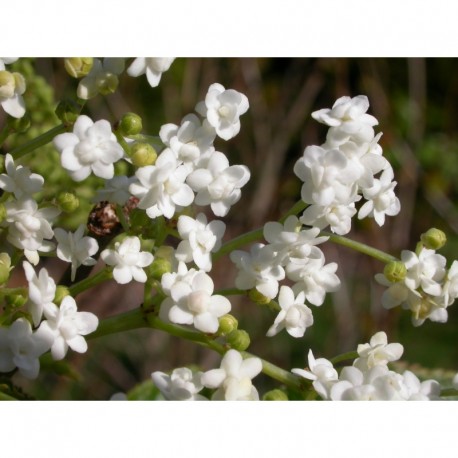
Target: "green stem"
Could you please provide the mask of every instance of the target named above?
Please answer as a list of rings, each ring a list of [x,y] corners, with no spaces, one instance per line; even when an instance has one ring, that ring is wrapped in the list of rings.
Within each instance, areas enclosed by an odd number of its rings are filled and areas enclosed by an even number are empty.
[[[307,204],[301,200],[299,201],[293,205],[293,207],[289,210],[280,218],[279,222],[283,225],[284,223],[288,217],[292,215],[296,215],[306,208],[309,205]]]
[[[263,228],[259,228],[257,229],[237,237],[223,244],[221,248],[213,255],[213,261],[215,261],[226,254],[231,252],[236,249],[249,243],[260,239],[263,235]]]
[[[216,295],[228,296],[233,295],[245,295],[249,292],[248,291],[235,288],[228,288],[224,289],[217,290],[213,293]]]
[[[330,361],[333,365],[339,363],[343,361],[353,360],[359,357],[358,353],[356,351],[352,351],[350,352],[344,353],[333,358]]]
[[[51,141],[59,134],[66,132],[66,128],[63,123],[53,128],[41,135],[23,145],[20,146],[12,150],[10,153],[15,160],[45,145]]]
[[[354,250],[370,256],[382,262],[387,263],[394,261],[398,261],[399,260],[395,257],[382,251],[359,242],[349,239],[345,237],[334,234],[325,231],[321,231],[319,235],[327,236],[329,237],[329,241],[344,246],[354,249]]]
[[[445,389],[441,390],[440,398],[441,397],[458,397],[458,390],[451,388],[447,389]]]
[[[86,278],[75,284],[69,287],[70,294],[74,297],[82,292],[95,286],[107,280],[112,278],[112,272],[110,268],[105,268],[97,273],[91,277]]]
[[[139,308],[104,319],[99,322],[99,326],[95,331],[86,338],[91,339],[108,335],[123,332],[130,330],[149,327],[144,311],[140,308]]]
[[[129,146],[122,135],[119,130],[115,130],[114,133],[116,137],[118,142],[121,146],[125,152],[128,157],[130,157],[130,148]]]
[[[17,399],[4,393],[0,392],[0,401],[17,401]]]

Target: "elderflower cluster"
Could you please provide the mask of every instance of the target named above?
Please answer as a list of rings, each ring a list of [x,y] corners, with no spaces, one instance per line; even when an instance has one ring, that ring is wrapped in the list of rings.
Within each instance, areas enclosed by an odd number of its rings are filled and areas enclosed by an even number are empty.
[[[404,249],[401,254],[401,262],[405,267],[405,277],[401,279],[389,278],[384,274],[376,274],[375,278],[377,282],[388,288],[383,294],[382,303],[385,308],[390,309],[399,305],[412,312],[412,322],[414,326],[420,326],[427,319],[436,322],[446,322],[448,318],[447,308],[453,304],[458,295],[458,261],[454,261],[449,269],[446,268],[446,258],[433,250],[422,247],[418,254]]]
[[[400,212],[400,202],[393,192],[396,184],[392,167],[382,155],[382,149],[378,142],[382,134],[375,135],[373,127],[378,124],[376,118],[366,113],[369,107],[367,96],[361,95],[353,98],[343,96],[337,100],[331,109],[318,110],[312,114],[313,118],[329,127],[325,143],[320,146],[308,146],[294,167],[294,172],[304,183],[301,190],[301,199],[309,205],[304,212],[301,219],[303,224],[323,229],[329,225],[331,231],[341,235],[347,234],[351,228],[351,219],[357,212],[356,205],[363,197],[366,201],[359,209],[358,218],[373,217],[380,227],[385,223],[385,215],[394,216]]]
[[[378,332],[371,338],[369,343],[359,345],[357,350],[359,357],[354,362],[352,366],[346,366],[338,373],[330,361],[323,358],[315,359],[310,349],[308,357],[308,370],[296,368],[292,372],[308,380],[312,380],[312,385],[316,392],[325,400],[337,401],[344,400],[434,400],[439,398],[441,388],[439,383],[434,380],[428,380],[421,382],[415,374],[407,370],[402,375],[388,368],[388,363],[399,360],[403,352],[403,345],[396,343],[388,344],[387,337],[384,332]]]

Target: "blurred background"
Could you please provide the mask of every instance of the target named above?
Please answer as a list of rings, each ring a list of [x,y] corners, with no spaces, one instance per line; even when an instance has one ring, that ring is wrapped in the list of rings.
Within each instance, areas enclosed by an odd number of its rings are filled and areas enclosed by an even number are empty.
[[[355,219],[349,237],[398,256],[403,249],[414,250],[421,233],[434,226],[447,233],[448,243],[440,252],[451,262],[457,257],[458,239],[458,86],[454,77],[458,68],[458,59],[376,59],[282,58],[202,59],[175,59],[156,89],[150,88],[144,76],[137,78],[121,75],[118,92],[105,97],[98,96],[88,102],[83,112],[94,120],[107,119],[114,124],[124,113],[133,111],[143,117],[144,133],[156,136],[164,123],[179,124],[183,116],[193,111],[196,103],[204,98],[210,84],[217,82],[246,94],[250,102],[249,112],[241,117],[241,133],[229,142],[217,139],[214,146],[227,155],[231,164],[246,164],[251,172],[251,181],[242,189],[242,197],[225,218],[227,240],[277,219],[299,199],[301,182],[293,173],[293,166],[307,145],[324,143],[327,128],[310,118],[311,111],[331,107],[338,97],[366,94],[371,104],[369,112],[380,121],[375,132],[383,132],[380,144],[395,170],[396,192],[401,202],[401,214],[390,217],[381,229],[370,218],[362,222]],[[250,351],[288,370],[293,367],[304,367],[309,348],[319,357],[331,358],[337,354],[356,349],[357,344],[365,342],[377,331],[386,331],[390,341],[404,344],[403,363],[421,377],[448,378],[458,370],[458,313],[453,305],[449,310],[449,321],[445,324],[426,322],[419,328],[412,327],[409,313],[398,308],[388,311],[381,307],[382,288],[373,281],[374,275],[384,269],[381,263],[343,247],[327,243],[321,246],[328,262],[336,261],[342,285],[340,291],[329,295],[321,307],[313,307],[314,324],[301,339],[294,339],[284,331],[271,339],[264,336],[276,315],[240,296],[232,296],[233,313],[251,337]],[[66,359],[74,370],[60,366],[64,375],[56,376],[45,361],[37,384],[17,379],[27,393],[37,398],[68,399],[109,399],[115,392],[125,392],[149,378],[151,373],[197,363],[205,370],[219,366],[220,357],[215,353],[156,331],[143,329],[92,340],[86,355],[69,352]],[[28,83],[24,101],[32,117],[31,129],[10,139],[5,149],[10,149],[59,124],[54,112],[57,103],[64,98],[75,99],[78,81],[67,76],[62,59],[22,59],[10,67],[23,73]],[[143,286],[136,283],[120,287],[112,281],[77,297],[78,307],[95,313],[102,318],[135,308],[142,302]],[[49,145],[37,151],[27,163],[34,171],[48,177],[44,199],[51,199],[61,190],[73,191],[83,200],[89,200],[102,182],[93,176],[81,184],[73,183],[61,169],[57,152]],[[222,258],[215,264],[211,274],[217,288],[232,287],[236,272],[228,258]],[[57,225],[71,230],[85,220],[93,204],[87,202],[75,215],[63,217]],[[68,265],[52,257],[41,262],[58,282]],[[276,385],[270,379],[260,377],[255,383],[261,394]],[[13,284],[25,284],[19,271],[12,280]]]

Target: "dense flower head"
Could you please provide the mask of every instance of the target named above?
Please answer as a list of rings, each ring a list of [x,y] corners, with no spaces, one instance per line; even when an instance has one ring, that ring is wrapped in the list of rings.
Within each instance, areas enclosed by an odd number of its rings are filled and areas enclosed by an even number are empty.
[[[85,179],[92,173],[97,176],[106,179],[111,179],[114,175],[114,163],[118,161],[124,156],[124,152],[122,148],[116,140],[116,136],[112,132],[109,121],[101,120],[94,122],[86,115],[80,115],[73,126],[73,132],[64,133],[56,136],[53,142],[55,147],[61,154],[61,161],[62,167],[68,171],[73,180],[77,181],[81,181]]]

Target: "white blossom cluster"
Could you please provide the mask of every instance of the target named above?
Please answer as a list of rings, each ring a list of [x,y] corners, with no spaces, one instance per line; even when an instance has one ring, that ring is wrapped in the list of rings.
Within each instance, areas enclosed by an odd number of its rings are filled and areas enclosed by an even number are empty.
[[[323,253],[316,245],[325,242],[329,237],[319,237],[320,228],[302,229],[302,225],[296,216],[289,216],[283,224],[276,222],[267,222],[264,227],[264,237],[269,244],[265,245],[260,243],[252,245],[250,253],[240,250],[236,250],[231,253],[230,257],[239,270],[235,282],[237,288],[244,290],[255,289],[268,299],[273,299],[278,295],[278,302],[281,310],[274,323],[266,335],[273,336],[285,328],[289,334],[295,337],[302,337],[309,326],[313,325],[313,317],[311,309],[306,305],[305,300],[318,307],[323,304],[326,293],[337,291],[340,285],[340,281],[336,274],[337,267],[336,263],[325,264],[325,257]],[[292,287],[282,285],[279,293],[279,281],[286,279],[295,282]]]
[[[259,395],[251,380],[262,371],[262,363],[260,359],[255,357],[244,359],[238,351],[231,349],[224,355],[219,369],[210,370],[204,373],[200,372],[193,372],[187,368],[177,368],[170,375],[157,371],[151,374],[153,381],[166,400],[209,400],[198,393],[205,387],[215,390],[212,396],[212,400],[242,401],[247,400],[259,400]]]
[[[83,353],[87,351],[87,343],[83,336],[95,331],[98,325],[98,319],[94,314],[87,312],[78,312],[75,300],[70,296],[64,297],[59,307],[54,302],[56,285],[54,281],[49,275],[46,269],[42,268],[37,276],[32,266],[25,260],[23,266],[29,286],[29,294],[27,306],[32,318],[33,325],[25,318],[16,319],[9,327],[0,326],[0,372],[9,372],[17,369],[25,377],[33,379],[37,377],[40,370],[39,357],[50,350],[53,358],[58,361],[64,358],[69,347],[76,352]]]
[[[412,321],[415,326],[420,326],[427,319],[437,322],[446,322],[448,318],[447,308],[452,304],[458,296],[458,261],[454,261],[449,269],[446,268],[446,258],[433,250],[422,247],[418,254],[407,250],[402,251],[401,260],[407,270],[406,278],[396,282],[389,281],[383,273],[376,274],[375,278],[377,282],[389,288],[382,295],[382,303],[385,308],[390,309],[399,305],[412,311]]]
[[[367,201],[359,209],[358,218],[373,217],[380,227],[385,223],[385,215],[394,216],[400,212],[400,202],[393,192],[396,184],[392,167],[382,155],[382,149],[378,143],[382,133],[375,135],[373,127],[379,123],[373,116],[366,113],[369,107],[367,96],[360,95],[353,98],[344,96],[338,99],[331,109],[318,110],[312,114],[313,118],[329,127],[325,143],[320,146],[310,146],[306,148],[302,157],[295,163],[294,172],[304,183],[301,190],[301,199],[309,205],[300,219],[303,224],[323,229],[329,225],[331,231],[341,235],[347,234],[351,228],[351,219],[357,212],[355,204],[363,198]]]
[[[292,369],[293,373],[312,381],[313,388],[323,399],[332,401],[347,400],[438,400],[441,390],[440,384],[434,380],[428,380],[421,382],[415,374],[407,370],[402,375],[388,368],[388,363],[399,360],[403,352],[403,346],[398,343],[388,344],[387,337],[384,332],[378,332],[371,338],[369,343],[358,345],[357,351],[359,356],[352,365],[344,367],[339,374],[331,362],[323,358],[315,359],[310,349],[308,356],[308,369]]]

